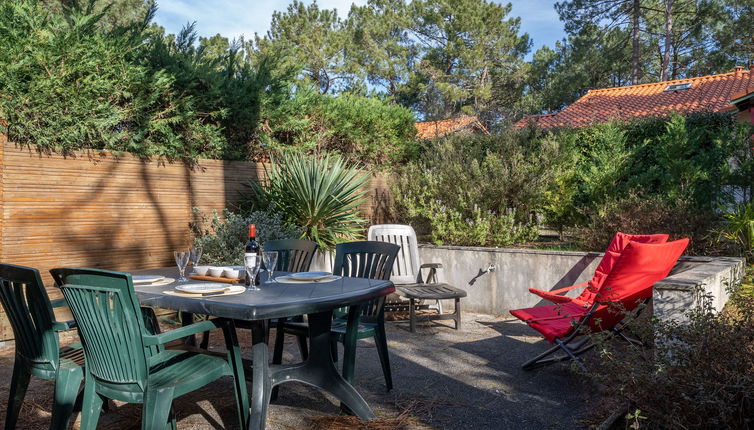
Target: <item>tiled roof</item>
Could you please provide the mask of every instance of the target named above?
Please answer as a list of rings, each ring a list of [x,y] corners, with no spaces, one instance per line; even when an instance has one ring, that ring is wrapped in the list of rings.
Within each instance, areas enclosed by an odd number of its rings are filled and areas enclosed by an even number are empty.
[[[489,134],[489,132],[481,123],[476,116],[462,116],[457,118],[435,121],[420,122],[415,124],[417,131],[416,139],[429,139],[441,137],[464,130],[469,126],[485,134]]]
[[[754,90],[754,66],[747,70],[738,66],[735,72],[646,84],[592,90],[558,113],[528,116],[518,121],[514,127],[522,127],[532,122],[543,128],[568,127],[580,127],[596,122],[604,122],[614,119],[628,119],[666,115],[672,112],[689,113],[706,111],[717,112],[736,110],[730,103],[736,96]],[[664,91],[669,85],[691,83],[691,88],[677,91]]]

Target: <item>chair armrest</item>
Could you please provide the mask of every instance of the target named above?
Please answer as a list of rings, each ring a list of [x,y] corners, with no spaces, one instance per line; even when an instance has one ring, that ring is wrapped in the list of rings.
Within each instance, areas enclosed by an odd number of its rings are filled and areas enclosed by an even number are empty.
[[[53,321],[53,329],[56,331],[65,331],[77,328],[77,324],[75,321],[71,320],[72,321]]]
[[[63,298],[59,299],[50,301],[51,307],[53,308],[66,307],[68,306],[66,300]]]
[[[437,274],[437,270],[443,267],[441,263],[425,263],[420,265],[419,274],[418,279],[419,283],[438,283]],[[422,269],[430,269],[428,274],[425,279],[422,276]]]
[[[174,340],[179,339],[195,334],[223,327],[229,322],[222,319],[214,319],[212,320],[206,320],[163,333],[152,335],[144,335],[142,338],[145,346],[150,346],[164,344]]]
[[[582,287],[588,285],[588,281],[566,287],[555,290],[548,291],[550,292],[548,293],[554,294],[558,294],[569,291],[576,288]]]

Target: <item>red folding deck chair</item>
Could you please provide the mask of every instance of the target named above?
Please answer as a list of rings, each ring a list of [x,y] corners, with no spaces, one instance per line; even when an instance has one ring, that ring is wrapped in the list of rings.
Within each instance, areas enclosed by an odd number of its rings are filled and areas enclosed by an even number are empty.
[[[618,231],[611,241],[594,274],[593,278],[589,281],[550,291],[546,291],[533,288],[528,289],[530,292],[539,296],[546,300],[555,303],[574,303],[587,308],[593,304],[595,295],[604,282],[629,242],[634,242],[652,244],[659,244],[666,243],[669,236],[665,234],[639,235],[625,234]],[[560,295],[566,292],[581,287],[586,287],[582,293],[576,298]]]
[[[596,291],[593,303],[589,308],[575,302],[571,302],[514,310],[510,312],[539,332],[551,343],[556,345],[521,366],[526,370],[563,360],[573,360],[583,367],[577,356],[591,349],[594,345],[585,334],[603,331],[609,331],[630,343],[636,342],[623,334],[630,312],[635,317],[641,309],[640,305],[647,302],[652,296],[652,286],[667,276],[688,245],[688,238],[662,244],[649,244],[630,241],[615,262],[614,266],[600,288]],[[547,357],[561,350],[565,355]],[[585,337],[574,342],[579,335]]]

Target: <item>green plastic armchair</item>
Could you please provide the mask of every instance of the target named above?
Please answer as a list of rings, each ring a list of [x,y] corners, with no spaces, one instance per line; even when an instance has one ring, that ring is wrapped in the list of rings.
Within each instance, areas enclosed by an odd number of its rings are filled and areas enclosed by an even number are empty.
[[[232,320],[207,320],[164,333],[154,334],[147,330],[134,290],[130,274],[91,269],[64,268],[51,271],[62,291],[77,322],[87,366],[82,408],[81,430],[95,430],[103,400],[107,398],[126,402],[143,404],[141,429],[175,428],[175,418],[172,412],[173,399],[198,389],[224,376],[233,376],[239,419],[242,429],[248,425],[249,403],[239,349]],[[226,358],[184,350],[168,350],[161,346],[168,342],[215,328],[222,328],[225,334],[227,354]]]
[[[351,308],[358,310],[354,312],[348,307],[335,310],[331,331],[332,358],[337,361],[337,342],[343,343],[346,354],[355,354],[356,343],[358,339],[374,337],[386,384],[387,390],[391,390],[393,385],[384,322],[384,311],[385,297],[378,297]],[[386,280],[390,278],[392,267],[401,246],[389,243],[374,241],[360,241],[337,244],[333,273],[341,276]],[[304,322],[289,321],[277,328],[282,332],[304,337],[308,332],[308,325]],[[343,377],[349,382],[353,380],[354,368],[348,365],[353,359],[345,359],[343,367]],[[282,337],[278,337],[275,348],[282,350]],[[277,364],[281,363],[282,354],[276,354],[273,363]],[[356,327],[356,330],[347,330],[348,327]]]
[[[60,348],[58,332],[68,330],[75,325],[71,322],[56,322],[52,307],[66,306],[64,300],[50,301],[37,269],[7,264],[0,264],[0,300],[10,322],[14,335],[16,348],[15,359],[5,420],[5,429],[10,430],[15,428],[31,376],[55,381],[54,398],[50,429],[63,429],[68,427],[83,376],[84,357],[80,345]]]

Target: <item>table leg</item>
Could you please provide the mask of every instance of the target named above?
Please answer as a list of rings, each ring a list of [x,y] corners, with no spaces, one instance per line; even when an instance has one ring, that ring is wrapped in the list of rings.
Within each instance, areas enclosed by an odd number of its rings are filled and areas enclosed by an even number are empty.
[[[409,302],[410,312],[409,318],[410,326],[410,332],[413,333],[415,332],[416,313],[415,304],[415,300],[414,298],[410,298],[410,304]]]
[[[461,328],[461,309],[460,298],[455,298],[455,329],[458,330]]]
[[[180,316],[181,322],[183,327],[193,324],[193,313],[185,312],[182,311]],[[196,346],[196,335],[191,335],[184,338],[184,344],[188,346]]]
[[[266,423],[267,408],[269,404],[271,392],[271,385],[270,370],[268,362],[268,347],[264,342],[253,344],[252,349],[253,371],[251,411],[249,430],[264,430]]]
[[[300,364],[279,366],[269,366],[267,345],[262,342],[255,344],[252,348],[252,355],[254,364],[253,373],[252,391],[251,430],[260,430],[265,428],[266,413],[270,398],[272,388],[284,382],[296,381],[305,383],[322,389],[329,392],[351,410],[358,417],[363,420],[374,419],[375,415],[364,399],[338,372],[332,359],[330,349],[330,333],[332,318],[332,311],[308,315],[310,342],[310,351],[308,360]]]
[[[347,320],[347,327],[344,339],[344,353],[342,374],[344,379],[349,383],[353,382],[355,363],[356,348],[358,329],[359,318],[361,311],[361,305],[350,305]]]

